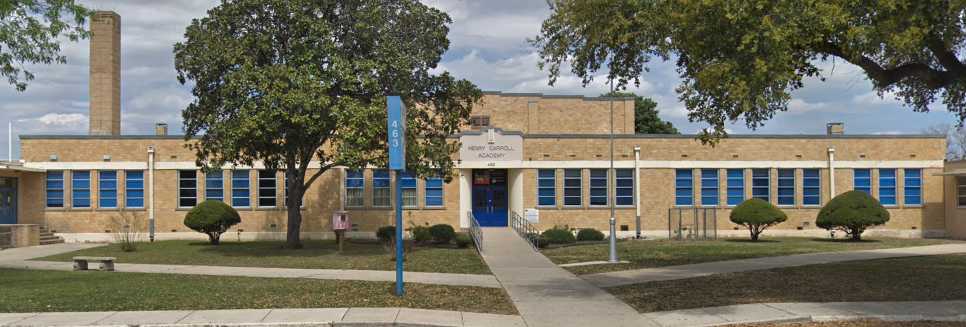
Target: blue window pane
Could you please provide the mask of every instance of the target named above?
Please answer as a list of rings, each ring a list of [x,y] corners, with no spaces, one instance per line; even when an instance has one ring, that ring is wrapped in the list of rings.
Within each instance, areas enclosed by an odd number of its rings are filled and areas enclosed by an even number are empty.
[[[406,171],[401,174],[401,187],[405,189],[408,188],[416,188],[417,186],[417,181],[413,174],[408,171]]]
[[[854,180],[853,182],[855,190],[864,192],[870,195],[872,194],[871,189],[871,169],[856,169],[853,171],[854,175]]]
[[[607,170],[603,169],[590,169],[590,204],[596,206],[603,206],[608,205],[607,183],[608,184]]]
[[[232,198],[231,202],[233,207],[250,207],[251,204],[250,199],[250,187],[251,185],[249,171],[247,170],[233,170],[231,177],[231,194]]]
[[[778,195],[777,201],[779,205],[794,205],[795,187],[795,176],[794,169],[778,169],[778,185],[777,189]]]
[[[675,204],[680,206],[689,205],[693,205],[693,175],[691,169],[675,169],[675,184],[676,188],[675,193]]]
[[[729,169],[727,173],[728,175],[727,185],[728,189],[728,195],[727,204],[731,206],[737,205],[744,201],[744,195],[745,191],[744,186],[744,169]]]
[[[580,169],[564,169],[564,205],[571,206],[580,206],[582,203],[582,175]]]
[[[904,204],[909,205],[922,205],[921,192],[921,169],[904,169]]]
[[[556,206],[555,181],[555,169],[540,169],[538,172],[538,206]]]
[[[752,197],[755,198],[761,199],[765,201],[770,201],[770,169],[752,169]]]
[[[701,169],[701,204],[705,206],[714,206],[718,204],[718,197],[719,193],[718,184],[718,171],[715,169]]]
[[[52,208],[60,208],[64,207],[64,175],[63,171],[48,171],[46,174],[46,206]]]
[[[220,171],[212,171],[212,172],[205,174],[205,198],[211,200],[224,201],[224,182],[223,173]]]
[[[436,177],[426,178],[425,185],[425,205],[438,207],[443,206],[443,179]]]
[[[90,197],[90,179],[91,171],[74,171],[71,173],[72,195],[72,206],[76,208],[87,208],[91,206]]]
[[[882,205],[896,205],[896,169],[879,169],[879,200]]]

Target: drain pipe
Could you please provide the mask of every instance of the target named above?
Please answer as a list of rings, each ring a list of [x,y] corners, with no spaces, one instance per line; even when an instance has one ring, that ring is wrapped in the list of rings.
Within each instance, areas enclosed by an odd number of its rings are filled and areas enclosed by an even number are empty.
[[[642,236],[640,197],[640,192],[639,188],[640,182],[640,170],[639,166],[640,156],[640,152],[641,148],[639,146],[635,146],[634,149],[635,160],[634,161],[634,181],[637,185],[634,185],[634,196],[635,208],[636,238],[641,240]]]
[[[152,242],[155,240],[155,231],[156,227],[155,222],[155,201],[154,192],[155,184],[154,173],[155,167],[154,163],[155,159],[155,150],[154,146],[148,146],[147,153],[148,151],[148,179],[149,183],[148,192],[148,215],[149,241]]]
[[[829,180],[830,178],[829,187],[830,192],[829,199],[834,198],[836,194],[835,187],[836,184],[834,171],[835,149],[831,147],[827,149],[828,155],[828,160]]]

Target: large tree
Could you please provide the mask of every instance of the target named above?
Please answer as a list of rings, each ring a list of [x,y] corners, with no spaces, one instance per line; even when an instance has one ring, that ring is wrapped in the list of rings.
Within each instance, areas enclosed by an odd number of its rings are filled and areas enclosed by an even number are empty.
[[[662,120],[657,109],[657,104],[652,98],[645,98],[630,92],[613,91],[608,93],[602,94],[602,96],[615,97],[634,97],[635,111],[635,133],[642,134],[680,134],[671,122]]]
[[[445,13],[412,0],[224,0],[203,18],[193,20],[186,30],[184,41],[175,45],[175,64],[180,82],[192,84],[195,99],[183,112],[186,138],[197,137],[193,145],[199,164],[214,168],[229,164],[251,165],[261,161],[270,170],[284,170],[287,182],[287,242],[290,247],[300,247],[301,205],[304,191],[332,167],[360,168],[386,165],[386,95],[401,95],[408,109],[407,164],[419,176],[440,173],[448,181],[453,167],[451,156],[458,148],[446,139],[467,122],[472,103],[481,99],[481,92],[471,82],[456,79],[447,73],[436,74],[432,72],[448,47],[447,32],[451,20]]]
[[[621,86],[638,82],[652,59],[675,60],[682,83],[676,90],[692,121],[703,121],[711,126],[702,133],[703,140],[714,140],[725,135],[724,124],[742,119],[750,129],[759,127],[777,112],[787,110],[791,91],[802,87],[805,77],[823,77],[819,62],[835,59],[850,63],[862,69],[879,95],[893,94],[914,111],[928,111],[931,103],[940,101],[962,121],[966,116],[966,71],[962,51],[966,43],[966,1],[930,0],[713,0],[699,1],[677,0],[549,0],[553,13],[543,24],[541,34],[531,41],[540,51],[541,67],[548,67],[553,82],[567,61],[573,72],[588,84],[596,71],[607,68],[609,76]]]
[[[84,25],[90,14],[89,10],[71,0],[0,0],[0,77],[6,77],[9,84],[14,86],[16,90],[21,92],[26,90],[29,81],[33,80],[35,76],[26,66],[30,64],[66,63],[66,57],[61,54],[60,39],[65,37],[72,42],[87,37],[88,33]]]

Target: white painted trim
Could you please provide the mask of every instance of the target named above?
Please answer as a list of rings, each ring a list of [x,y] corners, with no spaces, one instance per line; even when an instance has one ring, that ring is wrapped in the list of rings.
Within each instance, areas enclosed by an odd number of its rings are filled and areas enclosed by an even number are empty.
[[[639,167],[643,169],[670,168],[718,168],[722,169],[733,168],[828,168],[829,162],[825,160],[766,161],[698,160],[642,160],[637,162]],[[573,160],[571,161],[512,161],[489,163],[460,163],[457,168],[469,169],[476,168],[528,168],[532,169],[541,168],[609,168],[609,161],[603,160]],[[941,168],[945,165],[943,160],[916,160],[878,161],[871,160],[867,161],[835,161],[835,168]],[[614,162],[614,168],[634,168],[634,160],[622,160]]]
[[[459,174],[459,210],[460,228],[470,228],[470,223],[468,213],[472,207],[472,202],[471,198],[472,190],[472,170],[468,169],[460,169]]]
[[[29,162],[24,164],[24,167],[35,169],[50,170],[147,170],[147,162]]]

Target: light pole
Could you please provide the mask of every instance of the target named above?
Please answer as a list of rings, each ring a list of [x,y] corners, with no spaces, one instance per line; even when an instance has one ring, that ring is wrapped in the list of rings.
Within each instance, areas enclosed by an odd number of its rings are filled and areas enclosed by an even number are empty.
[[[608,172],[608,200],[610,207],[610,216],[609,225],[610,229],[609,250],[609,258],[608,262],[613,263],[618,263],[618,259],[616,251],[616,232],[615,199],[612,195],[614,194],[614,171],[614,105],[613,100],[614,94],[613,79],[610,79],[610,133],[609,137],[610,145],[610,169]]]

